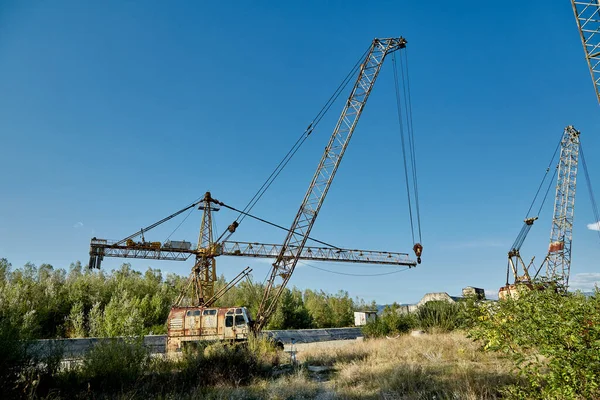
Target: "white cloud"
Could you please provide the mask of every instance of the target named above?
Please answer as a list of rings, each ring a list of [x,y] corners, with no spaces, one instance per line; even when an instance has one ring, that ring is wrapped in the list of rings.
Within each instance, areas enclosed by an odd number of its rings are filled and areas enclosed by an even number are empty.
[[[73,227],[76,228],[80,228],[84,226],[85,225],[81,222],[78,222],[74,224]]]
[[[587,228],[590,230],[600,231],[600,221],[598,221],[596,222],[591,224],[587,224]]]
[[[579,273],[570,277],[569,284],[569,288],[572,290],[581,290],[585,292],[593,291],[596,285],[600,284],[600,273]]]

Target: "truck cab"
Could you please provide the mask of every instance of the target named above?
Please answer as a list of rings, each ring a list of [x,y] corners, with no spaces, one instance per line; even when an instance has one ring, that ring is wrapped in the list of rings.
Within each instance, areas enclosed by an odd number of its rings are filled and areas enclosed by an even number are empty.
[[[252,322],[251,316],[246,307],[175,307],[171,308],[168,318],[167,353],[171,354],[181,352],[185,347],[201,341],[244,341],[248,339]]]

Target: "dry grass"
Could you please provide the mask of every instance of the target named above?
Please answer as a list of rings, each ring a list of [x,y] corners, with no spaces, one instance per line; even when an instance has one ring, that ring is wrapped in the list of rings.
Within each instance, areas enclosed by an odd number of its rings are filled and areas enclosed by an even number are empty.
[[[352,343],[344,347],[328,349],[312,349],[297,354],[302,367],[295,373],[275,379],[255,381],[251,386],[234,388],[213,388],[205,392],[192,394],[191,398],[224,399],[382,399],[497,399],[501,397],[499,391],[503,387],[515,382],[511,369],[511,363],[497,354],[481,352],[478,346],[459,332],[412,337],[407,335],[394,339],[380,339]],[[310,373],[307,369],[308,365],[331,366],[331,372],[323,374]]]
[[[294,372],[274,378],[257,378],[248,385],[221,384],[216,386],[198,386],[197,382],[190,380],[189,391],[153,395],[132,392],[116,397],[126,399],[144,398],[181,399],[266,399],[274,400],[309,399],[329,400],[338,399],[382,399],[386,400],[447,399],[473,400],[501,398],[501,388],[517,382],[511,369],[512,363],[498,354],[479,351],[479,346],[459,332],[413,337],[406,335],[393,339],[375,339],[362,342],[352,342],[342,347],[308,349],[297,354],[301,366],[294,371],[288,364],[277,368]],[[312,372],[307,369],[316,365],[329,367],[327,372]]]
[[[336,371],[331,380],[324,385],[339,398],[362,399],[376,398],[393,399],[499,399],[499,388],[514,382],[510,360],[502,359],[496,354],[484,353],[479,350],[478,346],[459,332],[415,337],[405,335],[395,339],[380,339],[357,343],[347,347],[321,351],[308,351],[298,356],[300,360],[312,365],[332,365]]]

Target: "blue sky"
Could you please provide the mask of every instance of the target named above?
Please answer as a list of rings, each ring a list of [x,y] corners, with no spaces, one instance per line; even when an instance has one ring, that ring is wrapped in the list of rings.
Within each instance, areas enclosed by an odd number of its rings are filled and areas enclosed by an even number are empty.
[[[535,1],[505,1],[501,7],[457,1],[410,2],[382,1],[376,5],[355,1],[252,2],[64,1],[42,2],[4,1],[0,4],[0,255],[18,267],[29,261],[65,268],[78,259],[87,264],[90,237],[120,239],[180,209],[210,190],[215,198],[241,209],[320,109],[374,37],[405,36],[407,43],[419,179],[424,252],[420,267],[396,274],[368,277],[333,274],[300,264],[290,285],[329,291],[347,290],[349,294],[382,303],[418,301],[425,292],[442,291],[457,295],[463,286],[472,285],[496,291],[505,281],[506,253],[520,229],[528,207],[564,127],[570,123],[580,130],[592,179],[598,191],[600,135],[597,104],[569,2]],[[412,248],[404,184],[391,63],[385,63],[311,236],[344,247],[408,252]],[[338,103],[253,212],[273,222],[290,226],[342,106]],[[572,278],[582,289],[600,279],[598,234],[586,228],[594,220],[584,181],[580,179],[575,216]],[[522,250],[523,258],[543,258],[550,232],[551,204],[550,200]],[[232,239],[256,242],[283,242],[283,232],[246,220]],[[230,278],[248,264],[259,281],[269,272],[265,261],[219,258],[218,271]],[[393,272],[389,267],[314,264],[322,269],[359,275]],[[186,274],[191,264],[134,260],[132,266]],[[194,212],[171,239],[196,241],[201,212]],[[146,236],[150,240],[164,240],[181,219]],[[236,216],[222,209],[215,217],[222,231]],[[105,259],[104,269],[116,268],[123,260]]]

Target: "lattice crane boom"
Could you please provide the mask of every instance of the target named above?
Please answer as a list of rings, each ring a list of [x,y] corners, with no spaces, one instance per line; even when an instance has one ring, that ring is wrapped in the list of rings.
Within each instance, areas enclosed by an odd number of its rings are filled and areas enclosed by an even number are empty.
[[[584,49],[586,59],[593,83],[598,102],[600,103],[600,0],[593,0],[583,1],[571,0],[573,10]]]
[[[124,245],[116,245],[117,241],[109,241],[102,239],[93,239],[91,245],[93,253],[102,257],[110,257],[144,259],[186,261],[191,255],[198,256],[204,254],[208,257],[227,256],[261,258],[275,258],[281,253],[282,245],[251,242],[225,241],[221,245],[213,246],[212,250],[191,248],[185,249],[162,248],[156,249],[137,244],[131,247]],[[368,264],[404,266],[412,267],[416,266],[416,262],[410,259],[406,253],[352,249],[345,249],[330,247],[321,247],[305,246],[299,258],[307,261],[346,262]],[[288,250],[285,257],[291,257],[292,253]]]
[[[549,249],[544,263],[546,267],[546,278],[556,283],[566,290],[569,281],[571,261],[572,231],[573,225],[577,175],[580,145],[580,133],[572,126],[567,126],[562,137],[554,207]]]
[[[215,199],[207,192],[201,200],[123,239],[116,241],[96,238],[92,238],[90,245],[90,268],[99,268],[104,257],[111,257],[181,261],[185,261],[194,256],[195,262],[190,275],[187,291],[191,292],[188,297],[182,294],[177,302],[186,300],[194,306],[205,305],[210,298],[213,302],[218,297],[213,290],[216,280],[216,257],[223,256],[262,258],[276,258],[282,253],[283,245],[250,242],[224,241],[215,241],[213,237],[212,224],[212,212],[218,211],[220,206],[230,207]],[[388,265],[413,267],[417,264],[408,258],[408,254],[382,251],[347,249],[335,247],[305,247],[301,253],[299,259],[310,261],[321,261]],[[196,206],[203,212],[198,242],[195,247],[189,242],[167,241],[163,243],[159,242],[145,241],[143,233]],[[233,234],[238,226],[236,221],[227,228],[228,233]],[[288,259],[294,256],[289,249],[283,255]],[[143,241],[137,242],[132,239],[141,235]]]
[[[406,46],[406,39],[398,38],[374,39],[359,72],[357,80],[345,105],[305,196],[272,268],[256,319],[254,330],[259,331],[265,326],[270,316],[274,312],[277,302],[289,280],[296,266],[318,214],[368,98],[380,71],[383,61],[387,55]]]
[[[524,284],[532,288],[538,283],[555,285],[562,290],[567,290],[570,273],[572,235],[579,154],[580,150],[580,133],[572,126],[567,126],[564,130],[557,151],[560,147],[559,158],[555,173],[557,177],[550,242],[548,252],[540,266],[534,271],[530,271],[534,259],[528,264],[523,263],[520,253],[520,249],[531,228],[538,217],[526,218],[522,229],[508,254],[507,280],[505,286],[500,288],[499,297],[503,298],[509,295],[517,284]],[[509,283],[511,269],[514,277],[514,284]],[[538,282],[538,276],[543,270],[546,275],[540,277]],[[544,182],[545,177],[538,189],[538,194]],[[546,174],[551,169],[549,165]],[[555,162],[553,157],[551,165]],[[545,196],[541,204],[545,202]],[[548,187],[547,195],[551,186]]]

